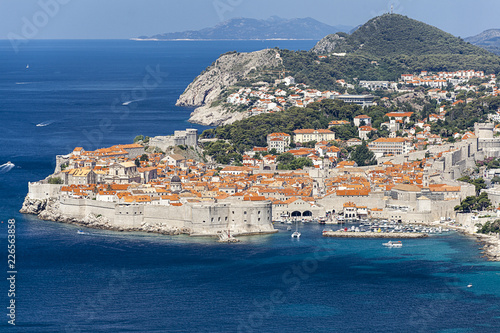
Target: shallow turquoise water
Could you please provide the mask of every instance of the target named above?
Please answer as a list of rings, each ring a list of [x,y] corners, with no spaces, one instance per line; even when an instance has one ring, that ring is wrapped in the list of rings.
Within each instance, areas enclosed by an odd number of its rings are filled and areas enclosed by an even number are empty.
[[[433,236],[427,239],[405,240],[402,249],[389,249],[382,246],[383,240],[338,239],[321,237],[322,226],[314,225],[301,226],[301,240],[292,239],[282,224],[278,234],[259,237],[243,237],[240,244],[218,244],[207,238],[174,237],[139,233],[129,234],[89,229],[87,235],[78,235],[74,226],[44,221],[17,213],[27,190],[27,182],[39,180],[52,172],[55,156],[82,145],[88,149],[129,142],[138,134],[151,135],[167,134],[192,125],[185,122],[192,110],[174,107],[174,102],[190,81],[220,54],[231,50],[248,51],[276,45],[308,50],[315,42],[192,42],[136,43],[128,41],[32,41],[17,55],[10,51],[8,42],[0,42],[3,56],[0,67],[0,125],[3,141],[0,147],[0,165],[9,160],[16,164],[15,168],[0,176],[0,219],[17,218],[17,331],[22,332],[218,332],[222,331],[263,332],[498,332],[500,328],[500,264],[485,262],[474,240],[454,233]],[[117,119],[110,107],[114,99],[131,93],[146,73],[146,67],[158,64],[169,76],[125,117]],[[106,117],[115,117],[115,127],[100,137],[87,135]],[[0,242],[3,258],[7,257],[6,224],[2,224]],[[7,285],[5,279],[0,285],[2,307],[7,305]],[[4,317],[0,322],[0,330],[4,331],[8,325]],[[44,127],[35,127],[42,122],[50,123]]]

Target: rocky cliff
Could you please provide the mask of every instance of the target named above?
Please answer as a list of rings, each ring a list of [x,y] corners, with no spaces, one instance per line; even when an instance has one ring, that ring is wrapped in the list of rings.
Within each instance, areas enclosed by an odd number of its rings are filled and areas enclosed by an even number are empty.
[[[245,117],[236,112],[232,113],[220,107],[211,107],[212,102],[217,101],[225,90],[240,80],[246,78],[252,70],[258,70],[264,68],[277,68],[282,66],[282,61],[277,51],[273,49],[269,49],[248,53],[228,53],[221,56],[189,85],[184,92],[179,98],[176,104],[178,106],[204,107],[200,109],[196,109],[191,116],[190,121],[205,125],[219,125],[223,123],[230,123]]]
[[[312,51],[318,54],[325,54],[334,52],[338,45],[342,45],[345,41],[346,39],[345,37],[338,34],[332,34],[325,37],[318,42],[311,50]]]

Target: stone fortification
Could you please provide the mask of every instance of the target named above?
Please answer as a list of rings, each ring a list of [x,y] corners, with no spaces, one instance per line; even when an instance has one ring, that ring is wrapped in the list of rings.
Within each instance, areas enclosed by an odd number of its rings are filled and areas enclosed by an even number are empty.
[[[20,211],[22,213],[38,215],[40,219],[82,225],[94,228],[117,230],[156,232],[162,233],[175,234],[183,233],[193,235],[215,236],[219,231],[230,230],[232,235],[271,233],[275,232],[272,223],[272,209],[270,201],[251,202],[239,201],[232,201],[213,203],[185,203],[179,206],[164,206],[145,204],[125,204],[110,202],[105,202],[87,199],[43,196],[38,190],[39,184],[30,183],[30,193],[37,193],[36,197],[27,196]]]

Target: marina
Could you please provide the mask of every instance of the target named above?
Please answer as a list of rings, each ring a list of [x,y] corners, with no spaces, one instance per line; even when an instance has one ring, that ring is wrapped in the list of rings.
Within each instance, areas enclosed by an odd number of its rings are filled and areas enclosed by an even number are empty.
[[[401,232],[393,233],[371,232],[348,232],[342,230],[338,231],[325,231],[321,234],[325,237],[353,238],[394,238],[409,239],[424,238],[428,237],[428,234],[422,233],[415,233]]]

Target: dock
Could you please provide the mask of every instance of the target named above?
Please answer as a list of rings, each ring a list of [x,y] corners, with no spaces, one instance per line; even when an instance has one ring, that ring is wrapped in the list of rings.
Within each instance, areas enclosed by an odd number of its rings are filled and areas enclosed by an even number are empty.
[[[428,237],[428,234],[424,233],[395,232],[388,233],[380,232],[348,232],[341,230],[343,231],[324,231],[323,234],[324,237],[350,238],[380,238],[403,239],[409,239],[424,238]]]

